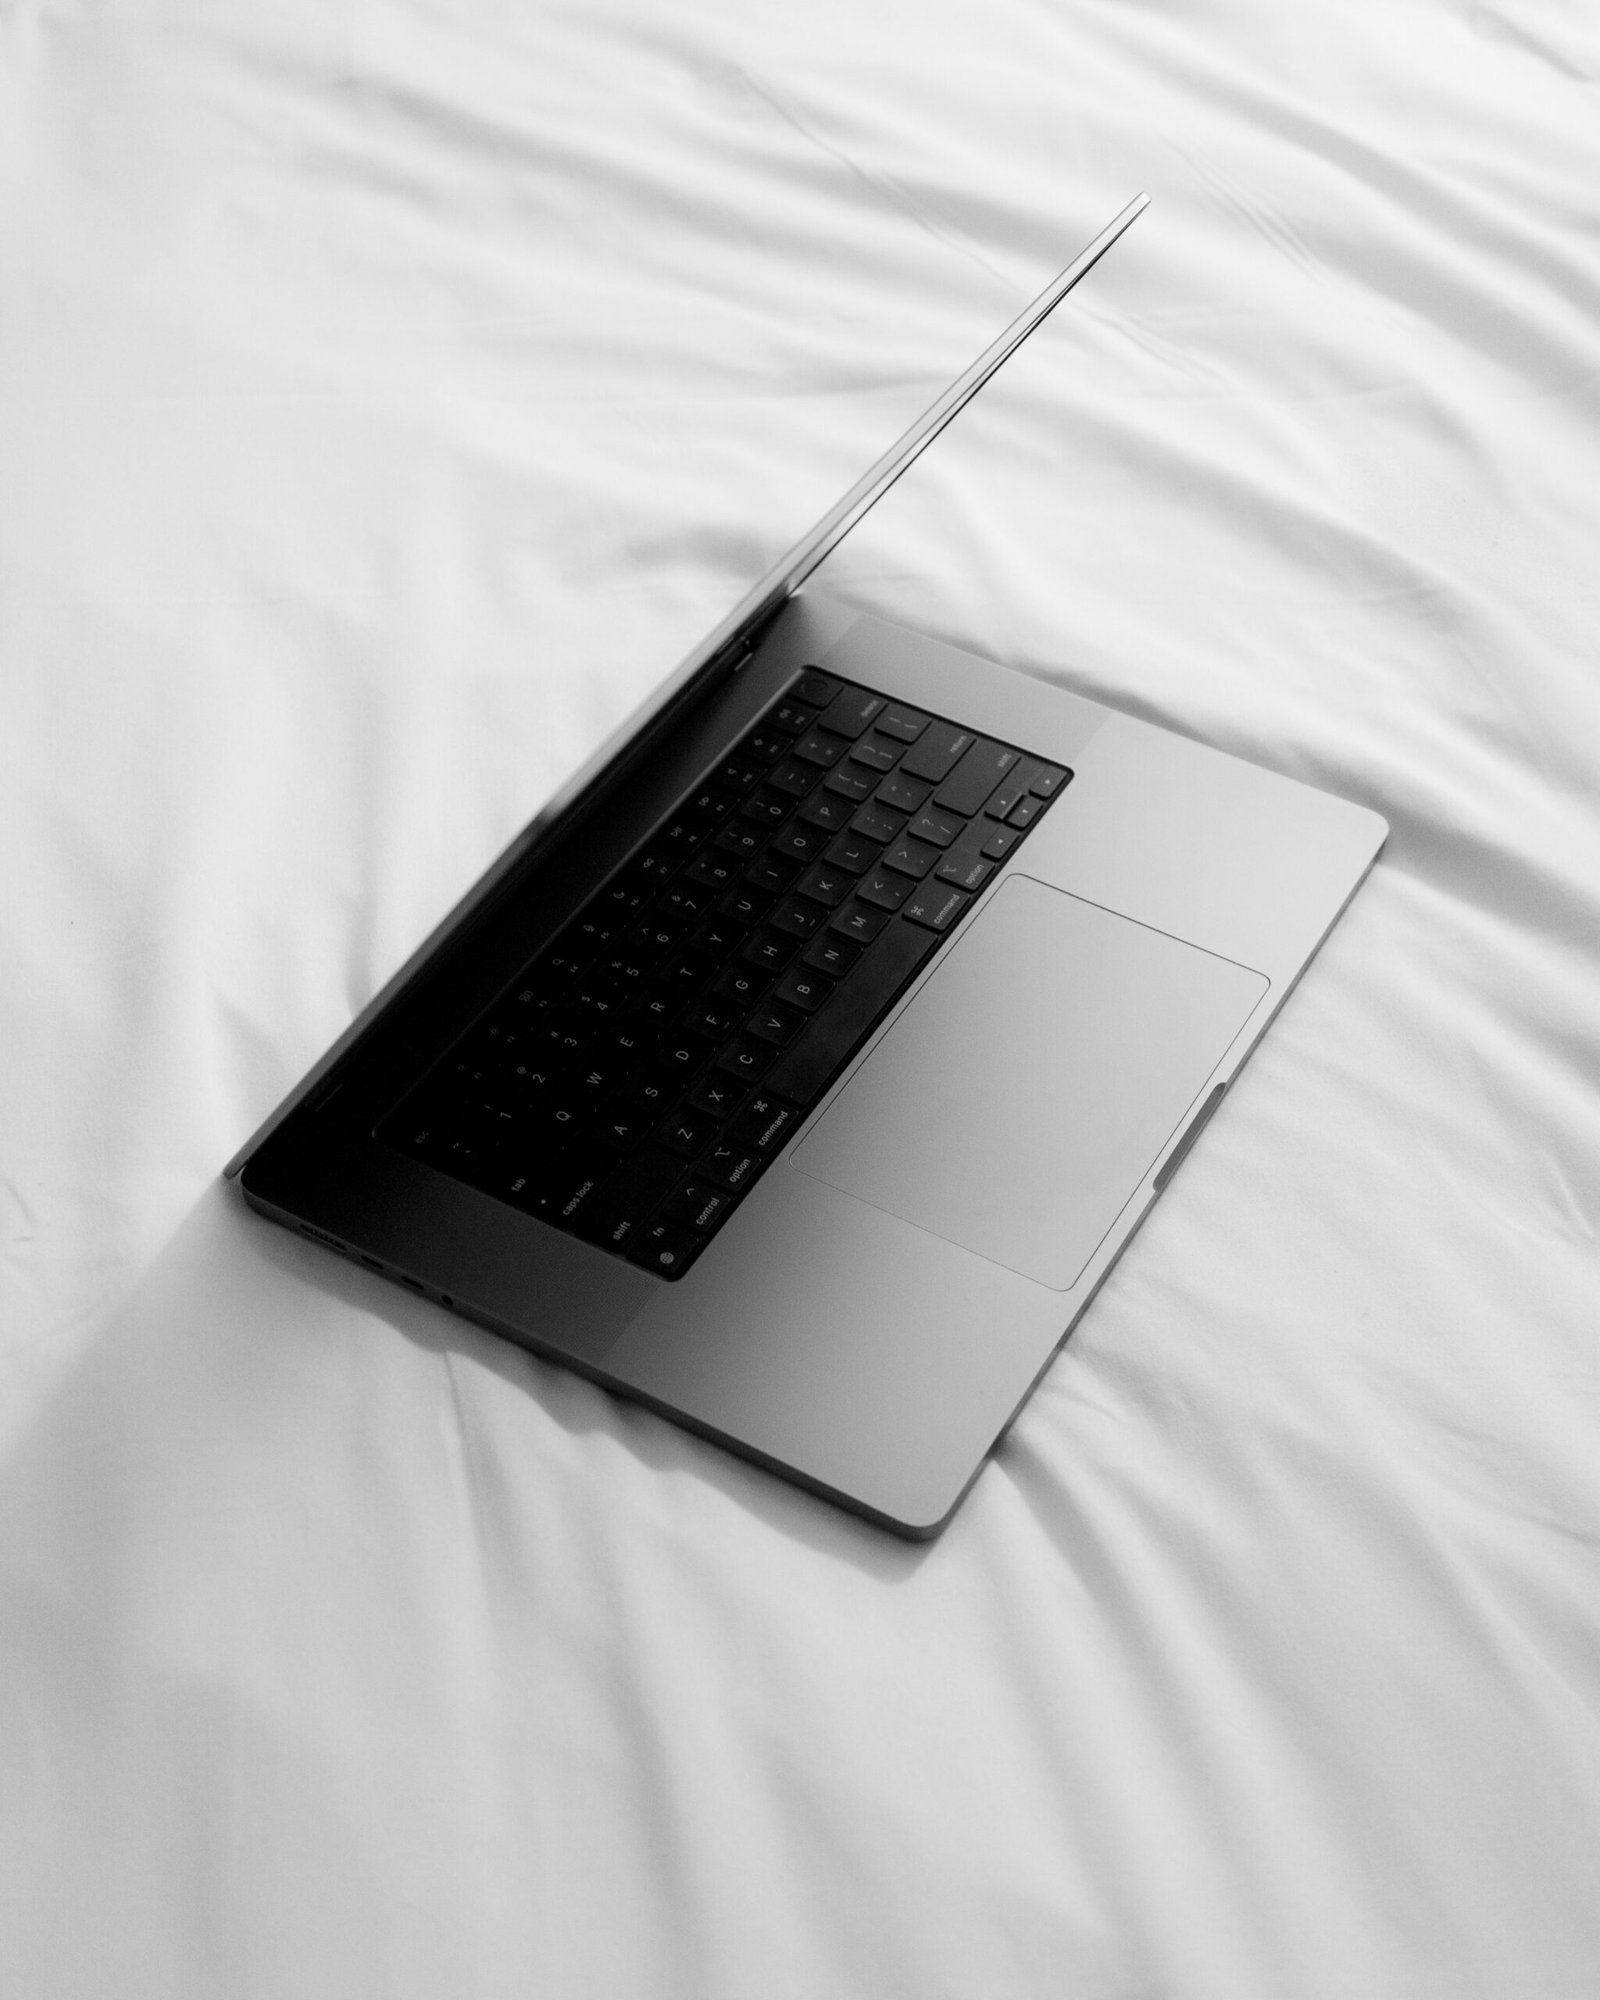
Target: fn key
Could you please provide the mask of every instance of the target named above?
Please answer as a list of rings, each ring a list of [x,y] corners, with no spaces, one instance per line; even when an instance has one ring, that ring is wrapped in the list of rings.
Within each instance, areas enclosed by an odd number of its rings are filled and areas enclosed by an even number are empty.
[[[702,1240],[686,1229],[664,1222],[657,1222],[647,1229],[632,1242],[627,1253],[631,1260],[669,1278],[675,1278],[684,1272],[703,1246]]]

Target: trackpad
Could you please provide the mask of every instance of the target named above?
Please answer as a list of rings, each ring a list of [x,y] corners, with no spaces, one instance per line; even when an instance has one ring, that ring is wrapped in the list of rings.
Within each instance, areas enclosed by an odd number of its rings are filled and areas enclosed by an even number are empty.
[[[793,1164],[819,1180],[1054,1289],[1069,1290],[1145,1175],[1192,1109],[1215,1066],[1268,987],[1262,975],[1025,876],[1006,881],[937,963],[933,975],[797,1149]]]

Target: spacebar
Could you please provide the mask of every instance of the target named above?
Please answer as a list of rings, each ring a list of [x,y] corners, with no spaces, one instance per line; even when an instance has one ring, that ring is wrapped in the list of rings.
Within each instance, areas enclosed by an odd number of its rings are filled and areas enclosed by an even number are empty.
[[[841,983],[833,996],[766,1073],[762,1088],[799,1104],[808,1104],[823,1090],[941,940],[936,934],[904,922],[893,922]]]

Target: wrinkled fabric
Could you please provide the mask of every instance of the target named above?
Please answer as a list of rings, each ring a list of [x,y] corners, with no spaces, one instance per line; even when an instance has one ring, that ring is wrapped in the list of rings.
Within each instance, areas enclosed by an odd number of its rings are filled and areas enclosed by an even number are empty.
[[[0,1834],[0,1989],[24,1997],[474,1996],[1439,2000],[1600,1992],[1600,717],[1594,517],[1600,486],[1600,28],[1565,0],[1056,5],[601,5],[14,0],[0,10]],[[1151,210],[824,568],[851,602],[1367,804],[1392,822],[1387,852],[943,1539],[909,1549],[259,1221],[217,1182],[219,1167],[517,828],[947,379],[1141,185]]]

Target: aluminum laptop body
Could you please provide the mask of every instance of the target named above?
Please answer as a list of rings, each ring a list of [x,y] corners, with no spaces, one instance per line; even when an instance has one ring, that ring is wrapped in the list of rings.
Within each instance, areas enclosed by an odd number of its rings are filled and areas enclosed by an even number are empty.
[[[498,861],[228,1168],[263,1214],[899,1533],[928,1537],[945,1523],[1376,858],[1388,829],[1376,814],[801,589],[812,568],[1145,206],[1142,196],[1115,220],[831,512]],[[573,1046],[566,1070],[545,1063],[552,1040]]]

